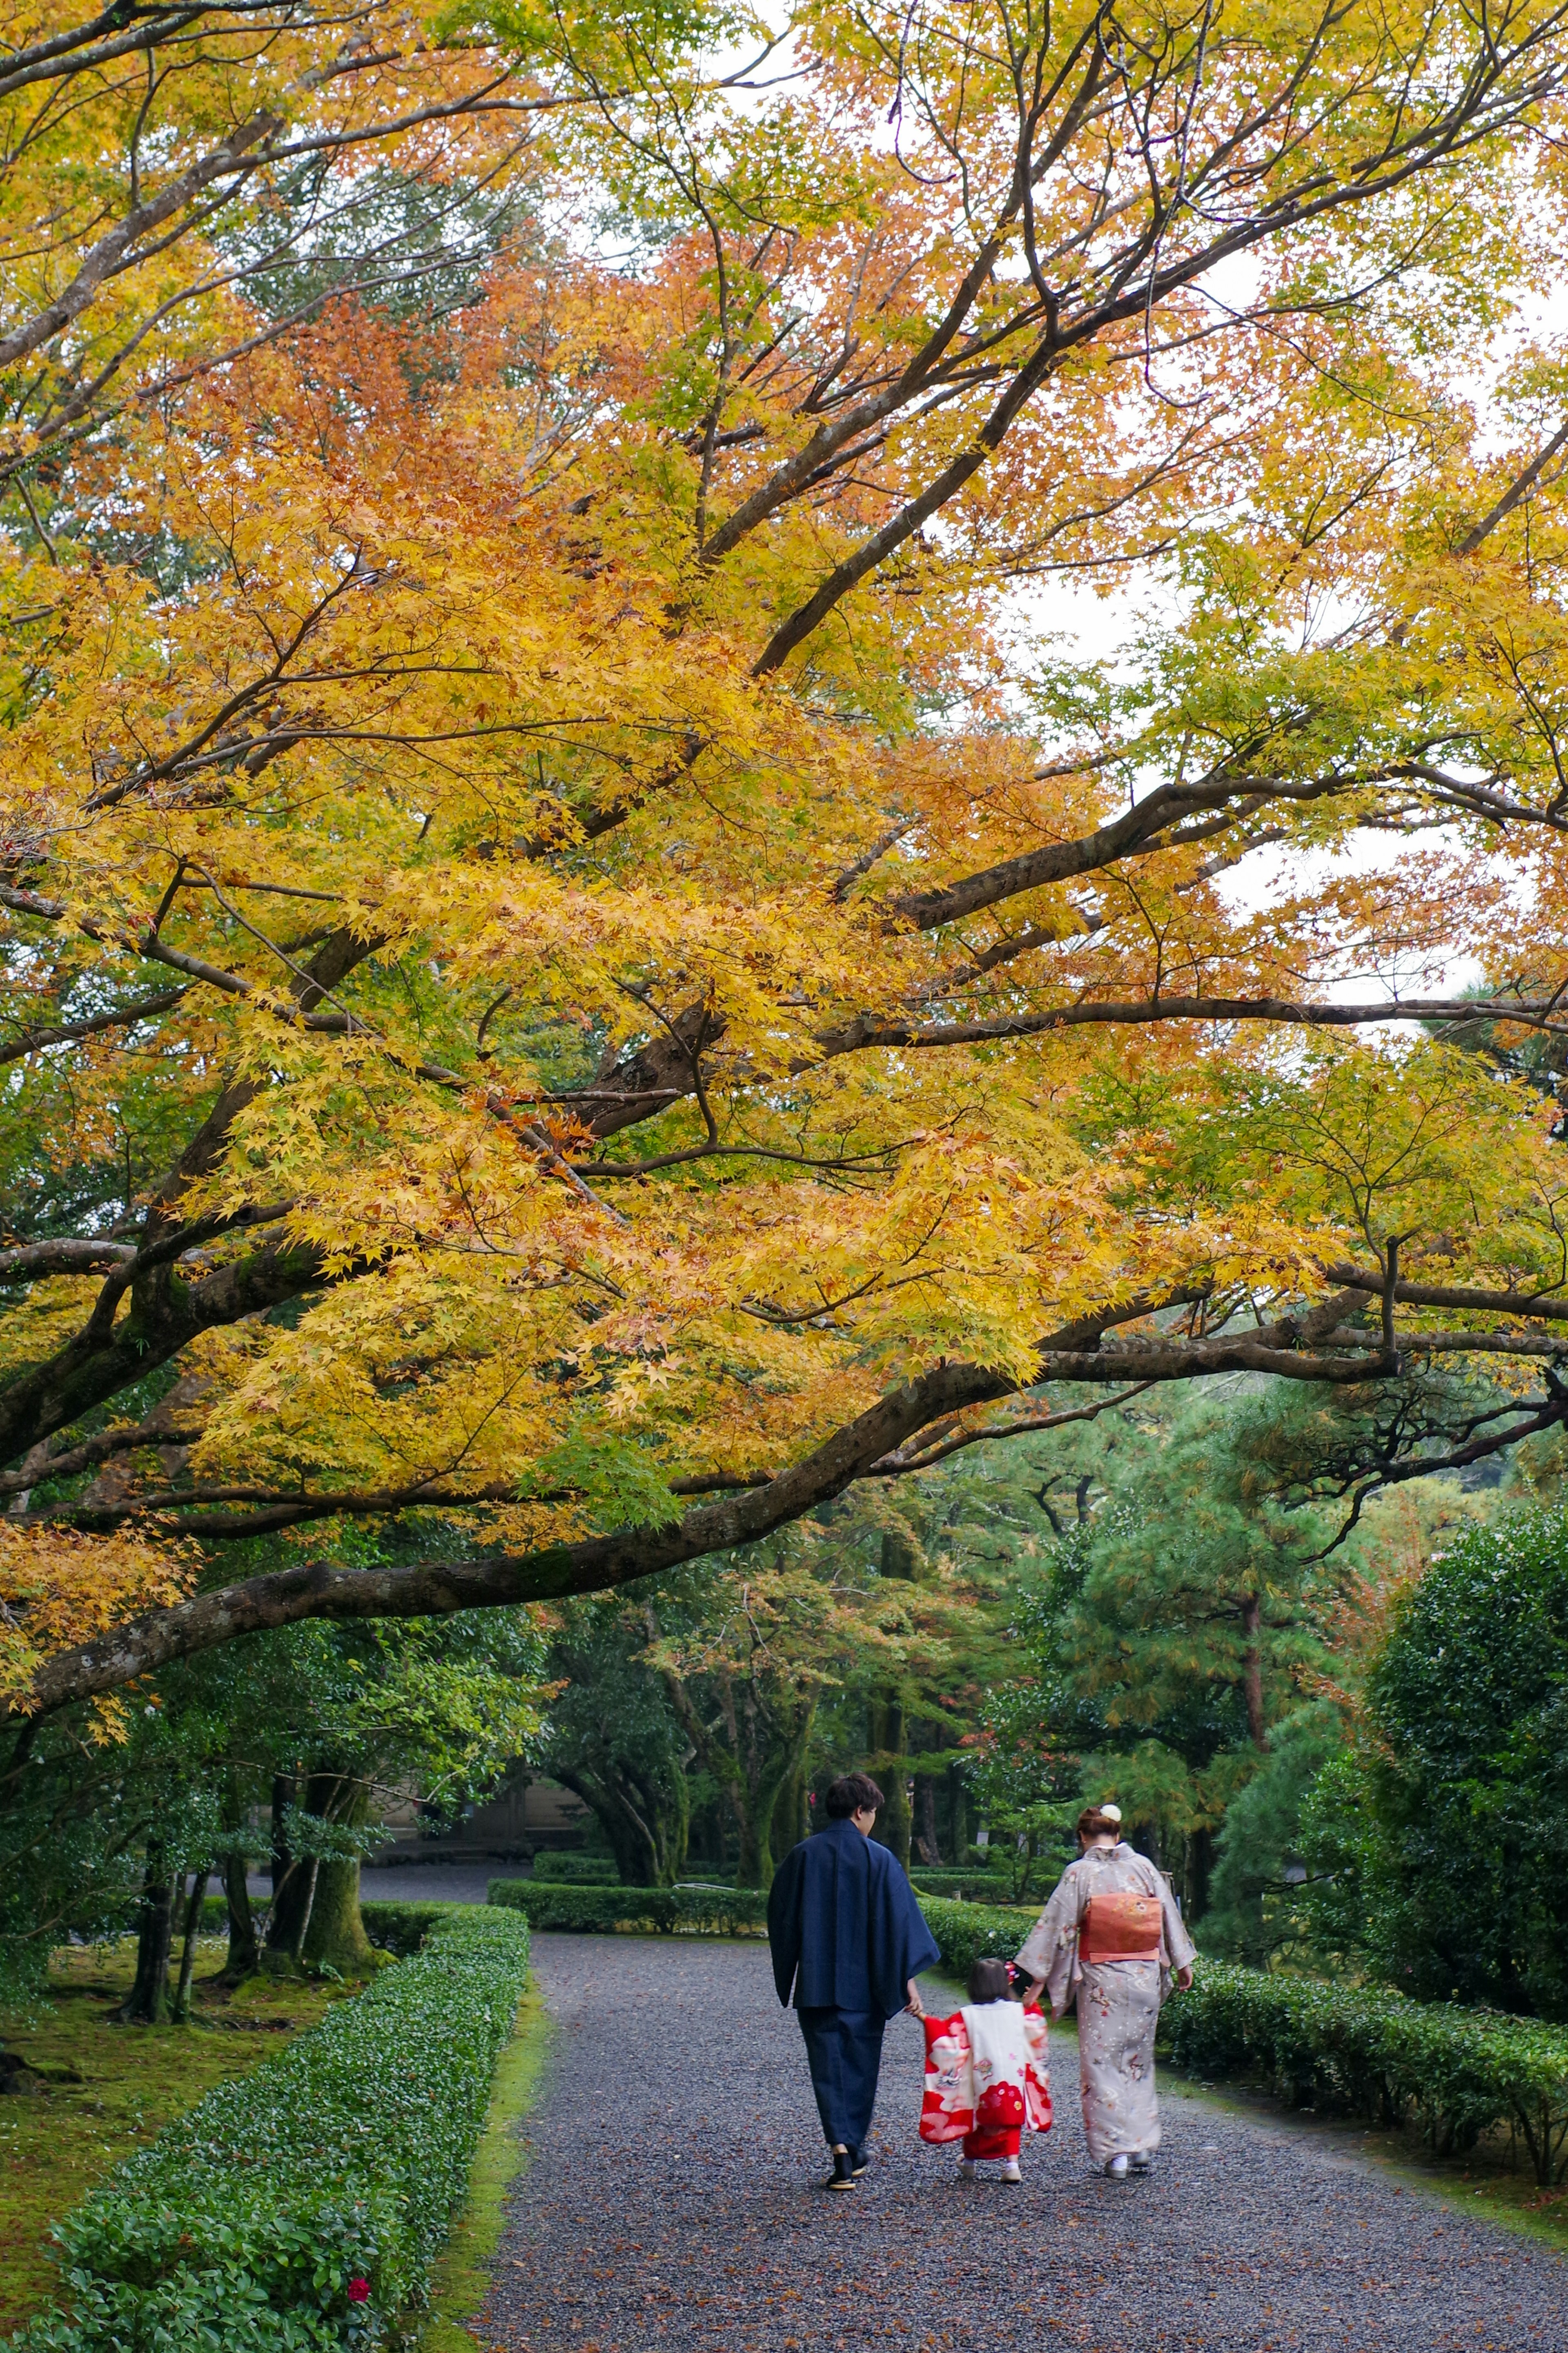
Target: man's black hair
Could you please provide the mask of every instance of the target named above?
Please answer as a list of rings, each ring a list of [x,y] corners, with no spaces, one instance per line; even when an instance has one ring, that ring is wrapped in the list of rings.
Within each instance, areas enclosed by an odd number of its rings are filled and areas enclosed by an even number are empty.
[[[861,1810],[879,1811],[885,1802],[882,1791],[867,1774],[855,1772],[837,1778],[826,1792],[826,1809],[830,1819],[844,1820]]]

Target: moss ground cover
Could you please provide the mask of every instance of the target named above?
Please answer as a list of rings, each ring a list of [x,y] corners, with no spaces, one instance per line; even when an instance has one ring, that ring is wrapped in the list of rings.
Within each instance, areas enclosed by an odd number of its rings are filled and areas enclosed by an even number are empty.
[[[306,1981],[254,1978],[232,1991],[213,1984],[226,1953],[221,1941],[202,1947],[195,1989],[195,2018],[190,2027],[118,2027],[108,2017],[130,1989],[135,1945],[128,1939],[112,1946],[64,1949],[51,1966],[50,2006],[26,2017],[0,2012],[0,2037],[47,2084],[42,2092],[0,2099],[0,2337],[52,2298],[59,2278],[49,2253],[49,2228],[121,2162],[226,2078],[247,2074],[300,2030],[320,2022],[340,1989]]]
[[[474,2161],[468,2196],[432,2274],[429,2318],[420,2338],[421,2353],[471,2353],[489,2343],[474,2324],[490,2289],[490,2269],[504,2229],[506,2196],[527,2160],[521,2126],[535,2098],[549,2055],[552,2026],[541,1995],[530,1989],[520,2004],[514,2033],[498,2063],[488,2117]]]

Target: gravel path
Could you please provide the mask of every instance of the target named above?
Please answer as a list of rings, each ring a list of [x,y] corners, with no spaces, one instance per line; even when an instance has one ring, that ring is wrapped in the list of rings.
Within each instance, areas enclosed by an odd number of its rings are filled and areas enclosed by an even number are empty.
[[[871,2168],[852,2199],[823,2193],[824,2156],[798,2029],[774,2000],[764,1948],[740,1944],[542,1936],[535,1942],[536,1975],[559,2030],[541,2101],[522,2128],[531,2158],[516,2189],[479,2333],[503,2353],[1008,2353],[1047,2347],[1127,2353],[1568,2353],[1568,2263],[1525,2238],[1485,2226],[1351,2160],[1326,2139],[1167,2094],[1162,2169],[1146,2181],[1114,2185],[1089,2172],[1077,2112],[1076,2047],[1064,2039],[1055,2052],[1056,2129],[1025,2148],[1023,2186],[959,2182],[953,2157],[916,2139],[921,2040],[910,2021],[889,2028]]]

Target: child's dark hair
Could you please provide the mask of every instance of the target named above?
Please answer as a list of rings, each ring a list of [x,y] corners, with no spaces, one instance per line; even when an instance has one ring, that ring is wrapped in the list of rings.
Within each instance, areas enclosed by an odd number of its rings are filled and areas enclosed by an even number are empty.
[[[1010,1979],[1008,1967],[1005,1960],[993,1957],[982,1957],[973,1962],[968,1980],[968,1992],[971,2004],[980,2005],[1010,1999]]]

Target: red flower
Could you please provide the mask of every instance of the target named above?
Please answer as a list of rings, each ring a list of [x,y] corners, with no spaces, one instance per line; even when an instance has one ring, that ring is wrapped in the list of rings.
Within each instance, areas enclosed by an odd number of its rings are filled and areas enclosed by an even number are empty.
[[[368,2300],[371,2293],[370,2284],[367,2279],[362,2276],[355,2276],[349,2281],[347,2293],[351,2303],[363,2303]]]

